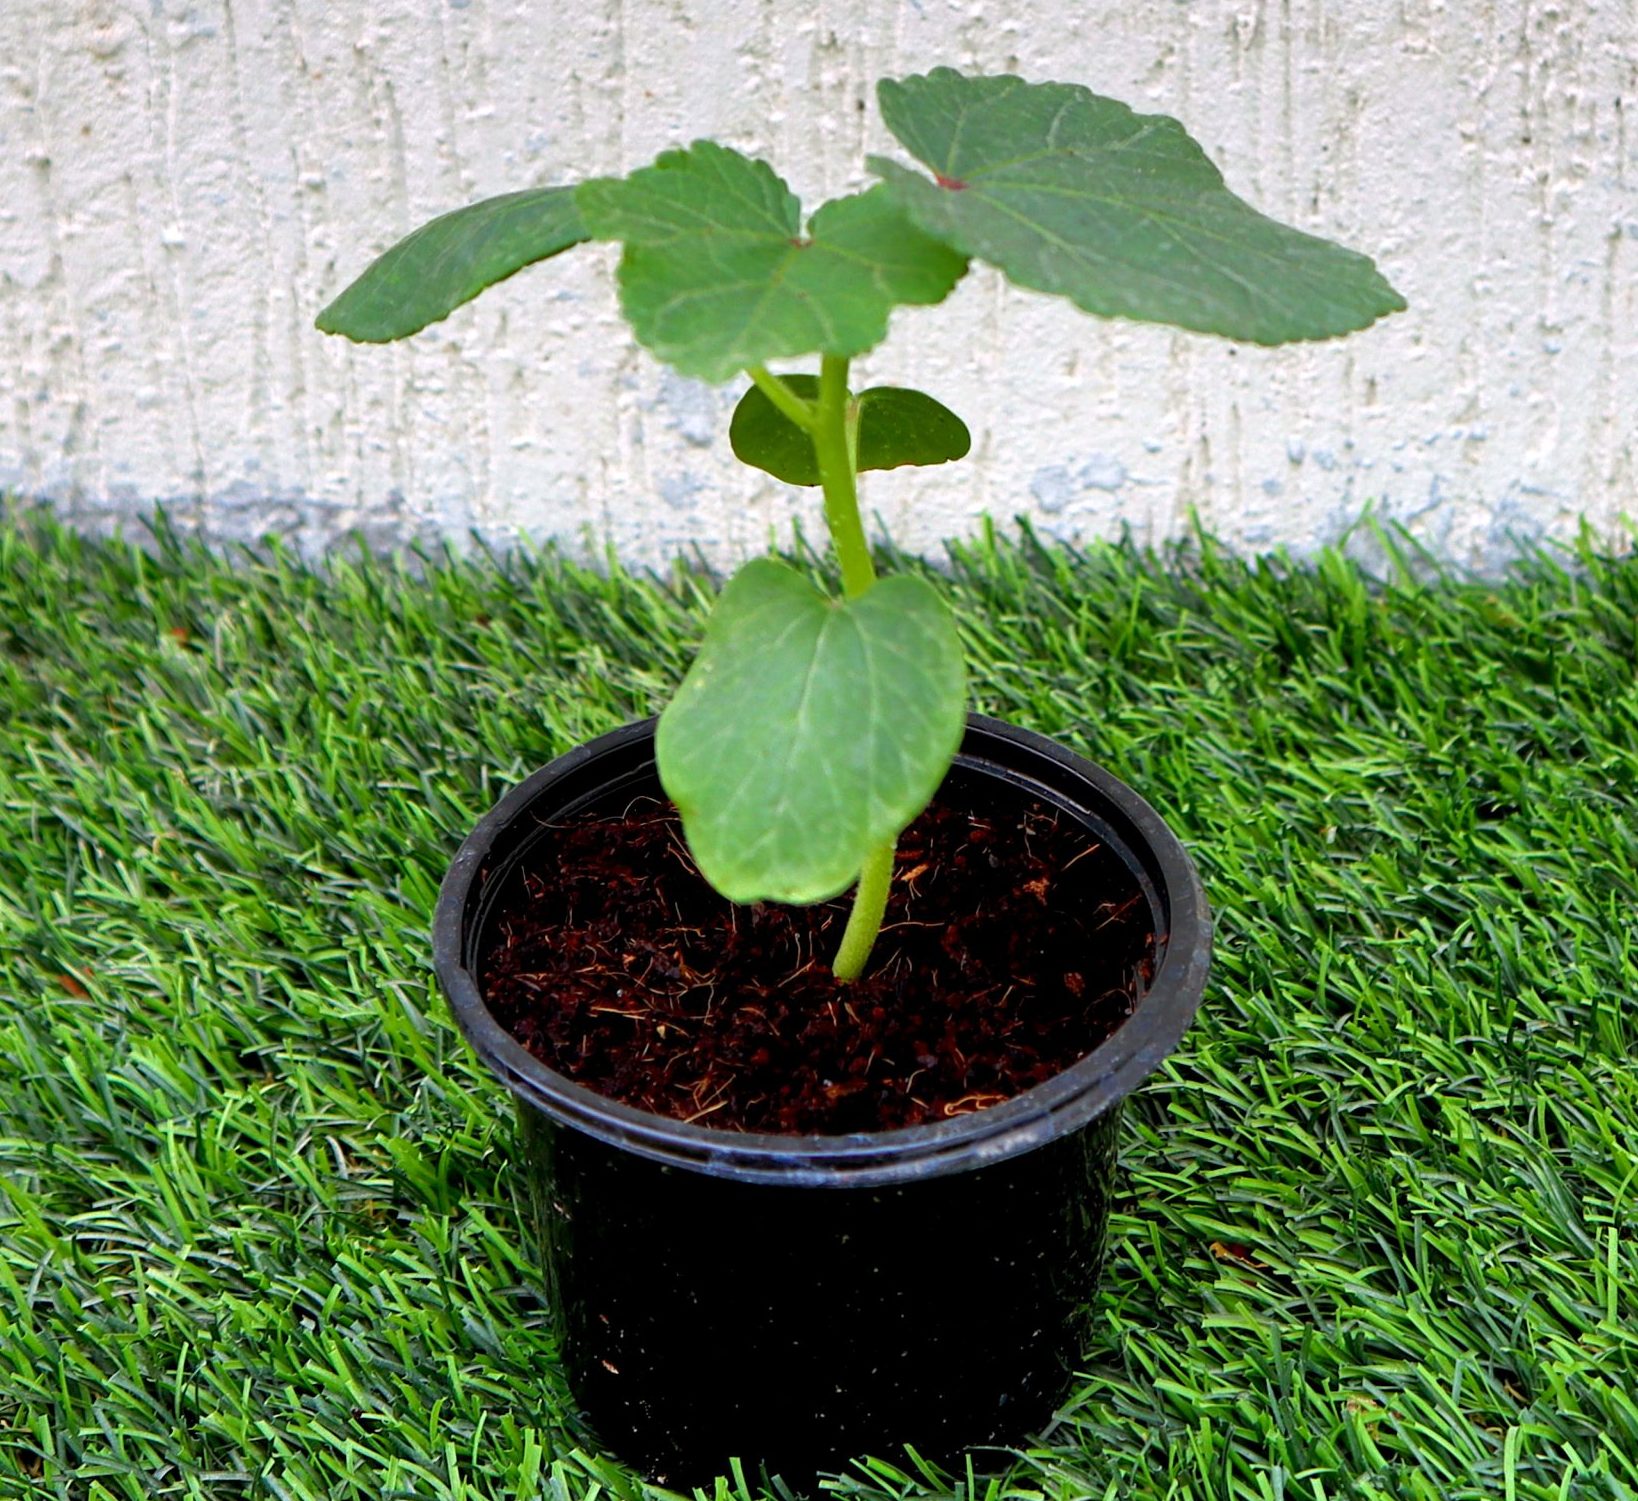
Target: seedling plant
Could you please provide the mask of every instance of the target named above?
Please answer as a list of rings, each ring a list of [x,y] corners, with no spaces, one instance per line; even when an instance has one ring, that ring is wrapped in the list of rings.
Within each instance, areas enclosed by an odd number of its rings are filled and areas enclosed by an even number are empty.
[[[834,599],[785,562],[761,557],[743,565],[720,592],[698,655],[656,729],[657,767],[702,875],[729,900],[813,903],[856,889],[833,971],[844,982],[860,976],[883,919],[898,835],[932,799],[958,749],[965,720],[965,668],[955,623],[938,590],[921,576],[877,577],[860,516],[858,473],[959,460],[971,446],[966,424],[932,396],[895,386],[852,389],[849,363],[884,340],[893,308],[941,302],[976,258],[1025,288],[1063,296],[1091,315],[1143,320],[1265,345],[1341,336],[1406,305],[1366,256],[1265,217],[1232,193],[1199,145],[1169,116],[1144,115],[1078,85],[934,71],[877,85],[884,123],[922,170],[872,156],[873,187],[825,203],[804,221],[797,198],[769,165],[704,139],[625,176],[503,194],[438,217],[388,250],[318,316],[319,329],[371,344],[409,337],[519,270],[589,240],[620,242],[619,301],[639,343],[683,375],[714,383],[749,378],[729,429],[738,458],[791,484],[820,487],[843,592]],[[817,356],[817,370],[774,374],[770,362]]]

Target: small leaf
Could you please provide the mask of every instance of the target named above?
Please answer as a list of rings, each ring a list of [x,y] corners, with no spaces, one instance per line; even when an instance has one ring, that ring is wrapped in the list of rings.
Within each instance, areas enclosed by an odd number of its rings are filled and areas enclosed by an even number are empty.
[[[858,470],[884,470],[907,465],[933,465],[959,459],[970,450],[970,434],[960,418],[929,395],[907,388],[875,387],[858,394]],[[730,443],[743,463],[765,470],[787,483],[812,486],[820,483],[817,457],[810,436],[779,411],[758,387],[752,386],[737,405],[730,426]],[[817,396],[817,377],[797,373],[781,377],[796,395],[812,401]]]
[[[775,407],[759,387],[752,385],[737,403],[730,423],[729,434],[731,449],[743,464],[762,469],[788,484],[809,486],[820,484],[818,460],[811,437]],[[795,395],[810,401],[817,399],[818,378],[810,374],[791,374],[780,377]]]
[[[546,259],[588,238],[575,207],[573,187],[557,187],[516,192],[481,201],[433,219],[386,251],[317,316],[318,329],[360,342],[383,343],[406,337],[441,319],[491,285],[540,260]]]
[[[964,723],[964,666],[954,623],[938,592],[923,578],[895,574],[845,603],[830,600],[792,567],[760,558],[744,566],[726,586],[712,614],[700,653],[659,724],[655,746],[662,783],[681,813],[690,848],[705,879],[730,900],[809,903],[835,896],[854,882],[868,853],[895,837],[932,799],[959,745]]]
[[[906,465],[927,466],[962,459],[970,450],[972,437],[961,418],[930,396],[910,388],[876,387],[863,391],[858,398],[860,409],[858,452],[859,470],[884,470]]]
[[[772,359],[822,352],[845,357],[860,354],[885,338],[889,312],[898,304],[942,301],[965,270],[965,259],[913,227],[882,188],[826,203],[802,234],[798,201],[770,166],[708,141],[699,141],[621,179],[596,179],[580,185],[576,202],[593,235],[625,242],[618,278],[623,310],[643,345],[683,374],[715,382]]]
[[[1228,190],[1217,168],[1174,118],[1142,115],[1077,85],[1027,83],[1013,76],[969,78],[944,67],[930,73],[878,84],[883,117],[895,136],[936,175],[934,181],[886,159],[869,162],[916,225],[964,253],[990,261],[1020,286],[1063,295],[1090,313],[1159,322],[1263,344],[1328,337],[1364,327],[1406,304],[1365,256],[1266,218]]]

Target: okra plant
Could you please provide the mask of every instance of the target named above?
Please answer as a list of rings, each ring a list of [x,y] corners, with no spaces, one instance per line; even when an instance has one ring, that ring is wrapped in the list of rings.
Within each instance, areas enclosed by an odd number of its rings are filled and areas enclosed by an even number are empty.
[[[849,362],[882,342],[894,307],[939,303],[978,258],[1023,287],[1063,296],[1090,314],[1155,322],[1263,345],[1327,338],[1362,328],[1405,304],[1366,256],[1268,219],[1232,193],[1201,148],[1173,118],[1142,114],[1080,86],[937,70],[877,85],[885,125],[924,170],[872,156],[873,187],[823,204],[804,222],[797,198],[769,165],[707,140],[668,153],[630,175],[504,194],[440,216],[388,250],[318,316],[318,328],[367,343],[399,340],[446,316],[487,287],[587,240],[619,241],[618,299],[639,343],[683,375],[717,383],[749,378],[728,434],[737,457],[794,485],[819,486],[841,574],[841,598],[831,598],[786,563],[761,557],[743,566],[721,590],[697,657],[657,726],[657,765],[702,875],[729,900],[814,903],[857,887],[833,971],[843,981],[860,975],[884,915],[897,837],[936,793],[965,727],[964,664],[955,624],[936,587],[919,576],[877,577],[859,515],[859,472],[958,460],[970,446],[963,421],[929,395],[891,386],[852,390]],[[817,370],[775,375],[770,362],[817,356]]]

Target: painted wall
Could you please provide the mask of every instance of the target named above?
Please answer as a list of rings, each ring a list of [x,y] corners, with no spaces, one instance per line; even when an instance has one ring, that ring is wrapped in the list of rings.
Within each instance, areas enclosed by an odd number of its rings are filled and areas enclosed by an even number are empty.
[[[317,550],[354,525],[379,542],[469,530],[611,541],[628,560],[659,562],[694,544],[724,563],[817,516],[812,496],[739,468],[725,444],[734,391],[679,380],[633,347],[615,310],[609,250],[590,246],[520,276],[407,345],[360,350],[312,331],[313,313],[373,255],[425,218],[471,198],[638,166],[663,147],[705,134],[773,159],[808,203],[863,185],[865,151],[897,151],[875,113],[872,80],[940,63],[1074,81],[1185,120],[1241,194],[1269,212],[1372,253],[1413,309],[1349,341],[1265,351],[1138,325],[1095,322],[978,269],[940,309],[903,310],[862,376],[922,385],[969,418],[975,453],[963,466],[869,478],[864,500],[900,543],[930,551],[987,512],[1069,536],[1176,536],[1197,507],[1206,525],[1247,548],[1312,547],[1341,536],[1370,503],[1458,562],[1498,567],[1517,536],[1568,535],[1583,515],[1607,535],[1638,508],[1638,4],[1618,0],[750,0],[0,0],[0,488],[51,498],[89,527],[168,501],[182,520],[224,540],[276,529]]]

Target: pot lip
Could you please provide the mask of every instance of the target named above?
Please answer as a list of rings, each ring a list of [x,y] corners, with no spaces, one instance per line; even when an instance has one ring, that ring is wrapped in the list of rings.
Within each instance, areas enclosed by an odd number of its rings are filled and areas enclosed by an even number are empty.
[[[1203,889],[1188,853],[1151,805],[1112,774],[1047,737],[974,712],[957,761],[981,773],[993,762],[984,747],[1017,746],[1061,784],[1012,766],[1006,774],[1048,800],[1067,805],[1076,783],[1128,823],[1135,855],[1149,854],[1150,874],[1172,918],[1152,983],[1127,1021],[1093,1052],[1045,1082],[994,1106],[930,1124],[842,1136],[728,1132],[636,1109],[574,1083],[535,1058],[492,1017],[463,958],[465,916],[474,883],[495,841],[545,789],[587,762],[653,739],[655,719],[641,720],[577,746],[511,788],[478,823],[457,852],[440,887],[433,924],[434,969],[459,1026],[474,1051],[522,1105],[613,1146],[674,1166],[722,1177],[813,1187],[875,1187],[963,1171],[1020,1154],[1087,1124],[1118,1105],[1172,1050],[1198,1009],[1209,966],[1213,925]]]

